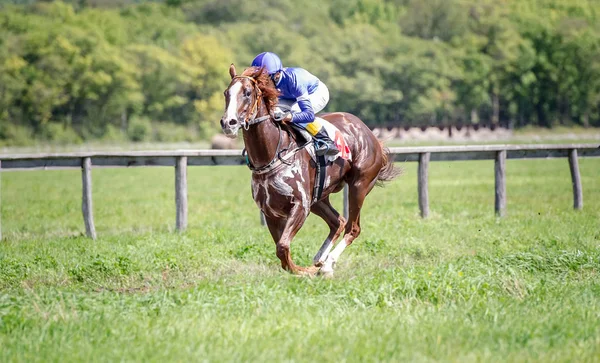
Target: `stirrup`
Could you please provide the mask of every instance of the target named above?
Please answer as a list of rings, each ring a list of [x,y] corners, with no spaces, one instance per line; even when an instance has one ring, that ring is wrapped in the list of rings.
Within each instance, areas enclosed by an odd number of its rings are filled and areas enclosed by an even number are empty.
[[[315,152],[317,156],[330,155],[335,155],[339,153],[340,152],[336,145],[331,141],[326,141],[318,139],[315,138]]]

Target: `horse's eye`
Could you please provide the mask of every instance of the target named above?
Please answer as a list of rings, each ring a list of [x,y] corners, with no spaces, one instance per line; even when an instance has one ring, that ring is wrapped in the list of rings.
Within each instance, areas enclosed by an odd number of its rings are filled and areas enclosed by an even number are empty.
[[[251,95],[251,90],[245,90],[245,97],[250,97]]]

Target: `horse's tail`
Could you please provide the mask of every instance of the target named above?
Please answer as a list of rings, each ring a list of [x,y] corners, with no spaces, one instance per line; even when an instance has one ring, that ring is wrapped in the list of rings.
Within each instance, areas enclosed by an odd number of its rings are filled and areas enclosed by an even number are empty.
[[[379,143],[383,153],[382,155],[383,159],[383,165],[378,174],[377,179],[377,186],[383,186],[385,182],[391,181],[397,177],[402,174],[402,169],[395,167],[393,161],[393,157],[390,157],[389,153],[390,153],[388,148],[383,146],[383,143]]]

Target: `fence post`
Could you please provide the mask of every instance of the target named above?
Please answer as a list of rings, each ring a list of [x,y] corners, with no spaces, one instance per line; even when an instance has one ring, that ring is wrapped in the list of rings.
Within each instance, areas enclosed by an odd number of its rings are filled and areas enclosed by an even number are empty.
[[[429,209],[428,186],[428,169],[430,158],[430,152],[419,153],[418,176],[418,199],[421,217],[426,219],[429,215]]]
[[[176,229],[179,231],[184,231],[187,226],[188,209],[187,200],[187,156],[176,156],[175,175],[175,199],[176,205]]]
[[[574,209],[582,210],[583,206],[583,197],[581,179],[578,162],[578,154],[577,149],[569,149],[569,163],[572,181],[573,192],[574,202]]]
[[[92,190],[92,175],[91,170],[92,166],[90,157],[85,157],[82,161],[82,209],[86,231],[87,236],[95,240],[96,238],[96,233],[94,224],[93,213]]]
[[[506,150],[496,151],[495,160],[495,213],[501,217],[505,215],[506,207],[506,157],[507,153]]]
[[[348,220],[349,216],[349,206],[348,195],[349,191],[347,183],[344,185],[343,192],[343,215],[346,220]]]

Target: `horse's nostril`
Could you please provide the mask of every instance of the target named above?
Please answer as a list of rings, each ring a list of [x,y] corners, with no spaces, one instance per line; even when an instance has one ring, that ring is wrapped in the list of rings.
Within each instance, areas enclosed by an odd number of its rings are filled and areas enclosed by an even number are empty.
[[[220,119],[220,124],[222,128],[224,126],[224,122],[223,119],[224,118]]]
[[[237,124],[237,120],[233,119],[232,118],[229,122],[229,125],[232,126],[236,125]]]

